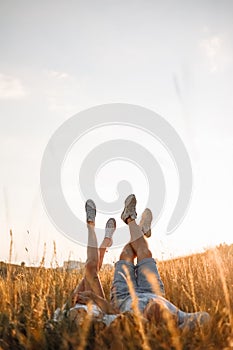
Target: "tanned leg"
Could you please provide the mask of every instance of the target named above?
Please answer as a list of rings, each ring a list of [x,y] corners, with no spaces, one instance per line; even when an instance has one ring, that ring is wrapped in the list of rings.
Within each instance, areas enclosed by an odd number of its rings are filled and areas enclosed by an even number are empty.
[[[111,242],[109,238],[104,238],[99,248],[99,270],[101,269],[103,262],[104,256],[108,248],[111,244]]]
[[[102,266],[103,261],[105,253],[107,250],[107,248],[111,247],[112,243],[113,243],[112,238],[113,235],[116,229],[116,222],[114,218],[110,218],[107,222],[105,228],[105,236],[99,248],[99,271]]]
[[[136,258],[136,254],[132,247],[130,243],[129,243],[125,245],[121,253],[119,260],[123,260],[125,261],[134,263],[134,259]]]
[[[138,262],[146,258],[150,258],[153,256],[152,255],[149,249],[146,241],[144,237],[144,233],[142,229],[144,227],[143,223],[140,228],[140,226],[136,224],[135,219],[137,218],[136,207],[137,200],[134,194],[130,194],[127,198],[126,197],[124,209],[121,215],[121,219],[127,224],[128,224],[131,238],[130,243],[133,249],[137,256]],[[151,213],[151,217],[152,219],[152,215]]]
[[[151,258],[152,254],[148,247],[148,245],[143,233],[140,227],[136,224],[135,220],[133,220],[130,218],[127,219],[127,225],[128,223],[131,238],[130,243],[133,249],[136,254],[138,262],[146,258]]]
[[[87,258],[85,268],[85,272],[84,283],[85,289],[83,290],[89,290],[91,289],[95,294],[100,296],[104,298],[104,292],[98,275],[99,269],[99,254],[98,245],[95,232],[95,228],[94,223],[90,222],[87,223],[88,233],[88,237]]]
[[[88,241],[87,250],[87,258],[85,268],[85,275],[83,279],[79,285],[75,288],[74,295],[78,292],[89,291],[89,290],[93,291],[96,295],[100,296],[105,299],[103,288],[98,275],[99,269],[99,252],[97,240],[95,232],[95,223],[96,209],[95,204],[92,200],[88,200],[85,207],[87,216]]]

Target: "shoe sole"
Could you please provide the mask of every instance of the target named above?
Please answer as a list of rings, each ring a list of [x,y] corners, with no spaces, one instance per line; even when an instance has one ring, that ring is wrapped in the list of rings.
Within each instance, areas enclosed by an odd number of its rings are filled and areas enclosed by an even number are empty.
[[[148,217],[149,215],[148,223],[149,221],[149,225],[148,226],[150,227],[148,231],[146,232],[145,232],[142,230],[144,234],[144,236],[148,238],[151,237],[151,225],[153,218],[153,216],[151,210],[148,208],[146,208],[142,214],[142,216],[141,220],[139,224],[140,228],[143,229],[143,214],[147,216]],[[144,214],[144,213],[148,213],[149,214]]]
[[[108,222],[107,220],[105,228],[110,228],[112,227],[108,227],[108,224],[111,220],[114,224],[114,231],[116,228],[116,220],[114,218],[110,218],[109,220],[108,218]]]
[[[124,209],[121,215],[121,219],[126,223],[126,221],[130,216],[125,219],[123,219],[125,211],[127,207],[127,205],[128,207],[130,203],[134,198],[135,200],[135,207],[137,203],[137,202],[136,198],[134,194],[129,195],[127,198],[126,197]],[[135,210],[136,216],[137,214]]]
[[[94,201],[90,199],[88,199],[85,204],[85,210],[87,215],[88,213],[88,206],[90,206],[92,210],[95,210],[95,212],[94,221],[92,220],[87,220],[89,221],[93,221],[94,223],[96,215],[96,206]]]
[[[113,243],[113,239],[112,238],[114,233],[116,229],[116,220],[114,218],[110,218],[106,223],[105,228],[105,234],[104,238],[109,238],[111,242],[110,243],[108,246],[108,248],[112,246]],[[108,225],[111,221],[114,225],[114,227],[109,227]],[[106,233],[107,229],[111,230],[110,235],[107,231]]]

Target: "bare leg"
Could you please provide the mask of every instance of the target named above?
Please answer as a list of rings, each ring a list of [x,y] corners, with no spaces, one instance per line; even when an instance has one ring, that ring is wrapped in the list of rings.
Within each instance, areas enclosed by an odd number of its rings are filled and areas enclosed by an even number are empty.
[[[110,239],[105,237],[102,242],[99,248],[99,260],[97,273],[99,272],[102,266],[103,261],[105,253],[110,245]],[[92,289],[88,283],[87,278],[86,280],[85,276],[76,288],[76,292],[81,292]],[[92,253],[91,249],[87,249],[89,250],[89,261],[93,260],[92,259]],[[87,260],[86,264],[90,265],[87,258]],[[96,254],[94,251],[94,255]]]
[[[110,218],[106,223],[105,230],[105,236],[99,248],[99,271],[102,265],[105,252],[106,252],[108,247],[111,247],[112,243],[113,243],[112,238],[114,233],[116,229],[116,222],[114,218]]]
[[[83,279],[79,285],[75,289],[73,294],[75,299],[75,294],[78,292],[92,290],[95,294],[104,298],[104,292],[98,275],[99,269],[99,253],[97,240],[95,232],[95,224],[96,208],[95,204],[91,199],[86,202],[85,208],[87,216],[88,241],[87,250],[87,258],[85,268],[85,275]]]
[[[108,247],[112,246],[112,238],[113,234],[116,229],[116,222],[114,218],[110,218],[107,222],[105,228],[105,236],[98,250],[97,241],[95,231],[95,215],[96,211],[94,201],[88,200],[86,204],[87,217],[88,239],[87,256],[85,276],[81,282],[76,288],[76,292],[80,292],[90,290],[94,291],[98,295],[104,297],[103,289],[98,276],[98,273],[102,265],[105,253]]]
[[[152,255],[149,249],[146,241],[144,237],[144,233],[148,233],[150,229],[150,224],[152,219],[152,215],[151,211],[147,208],[147,213],[144,212],[144,218],[140,223],[141,227],[135,223],[135,219],[137,218],[136,207],[137,200],[133,193],[126,198],[125,203],[124,209],[121,215],[121,219],[127,224],[128,224],[131,238],[130,241],[131,245],[137,256],[138,262],[146,258],[151,258]],[[144,220],[147,218],[148,216],[148,220]],[[142,231],[145,230],[145,232]]]
[[[128,223],[131,238],[130,243],[137,256],[138,263],[139,262],[146,258],[151,258],[152,254],[148,247],[148,245],[143,233],[140,227],[136,224],[135,220],[133,220],[130,218],[127,219],[127,225]]]
[[[126,198],[125,203],[124,209],[121,215],[121,219],[127,224],[128,224],[131,238],[130,241],[131,246],[137,257],[137,264],[135,268],[137,283],[138,291],[143,292],[152,292],[156,289],[156,294],[164,294],[164,287],[158,272],[155,260],[152,258],[152,254],[148,247],[147,242],[143,235],[150,236],[151,232],[151,224],[153,217],[151,212],[148,208],[143,212],[141,221],[139,226],[136,224],[135,219],[137,218],[136,207],[136,203],[137,203],[135,195],[131,194]],[[152,288],[151,283],[157,287]],[[153,279],[149,283],[148,278]]]
[[[87,257],[84,281],[85,290],[89,290],[91,289],[95,294],[105,298],[102,286],[98,275],[99,269],[99,254],[98,245],[95,232],[95,227],[93,222],[89,222],[87,223],[88,233],[88,238]]]
[[[111,240],[107,237],[105,237],[99,248],[99,270],[101,269],[105,253],[107,250],[107,249],[111,244]]]
[[[136,254],[132,247],[133,246],[129,243],[125,245],[121,253],[119,260],[122,260],[134,263],[134,260],[136,256]]]

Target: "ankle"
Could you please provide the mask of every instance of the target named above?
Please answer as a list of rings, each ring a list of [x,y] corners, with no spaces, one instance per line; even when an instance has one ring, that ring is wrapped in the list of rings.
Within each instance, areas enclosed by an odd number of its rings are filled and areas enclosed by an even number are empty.
[[[108,237],[104,237],[104,239],[102,243],[101,244],[100,249],[103,248],[107,248],[111,247],[112,243],[113,243],[112,238]]]
[[[95,226],[95,222],[91,221],[87,221],[87,225],[93,226],[94,227]]]

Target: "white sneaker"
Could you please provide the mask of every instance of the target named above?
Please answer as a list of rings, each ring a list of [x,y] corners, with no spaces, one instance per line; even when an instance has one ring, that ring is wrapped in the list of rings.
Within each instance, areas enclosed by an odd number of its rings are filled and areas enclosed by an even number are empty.
[[[106,223],[105,230],[105,238],[109,238],[111,241],[111,245],[110,243],[109,247],[111,246],[113,242],[112,238],[114,233],[116,229],[116,220],[114,218],[110,218]]]
[[[153,219],[152,213],[150,209],[148,208],[146,208],[142,214],[141,219],[139,225],[142,231],[147,238],[149,238],[151,235],[151,223]]]
[[[127,219],[130,218],[134,220],[137,218],[136,207],[136,202],[137,204],[136,198],[134,194],[132,194],[128,196],[125,201],[125,206],[123,211],[121,215],[121,219],[126,223],[127,223]]]
[[[85,206],[86,214],[86,218],[87,222],[91,222],[95,223],[96,211],[96,206],[93,200],[89,199],[86,202]]]

